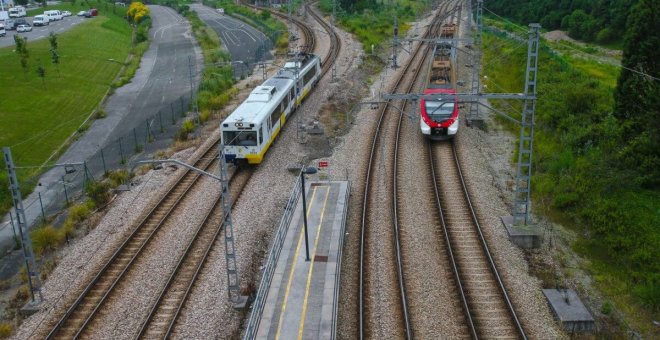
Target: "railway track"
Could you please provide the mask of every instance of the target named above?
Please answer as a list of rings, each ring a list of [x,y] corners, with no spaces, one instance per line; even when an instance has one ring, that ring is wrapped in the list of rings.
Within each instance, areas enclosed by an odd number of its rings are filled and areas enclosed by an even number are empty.
[[[296,18],[292,16],[291,20],[300,30],[303,33],[305,44],[302,48],[302,52],[307,53],[311,53],[315,50],[316,44],[315,34],[312,29],[303,22]],[[263,10],[267,10],[272,14],[277,16],[285,20],[289,19],[288,15],[272,9],[259,7],[245,2],[242,4],[253,9]]]
[[[398,142],[392,132],[400,123],[401,115],[389,102],[382,108],[374,133],[365,177],[360,242],[359,313],[359,326],[360,338],[376,338],[381,337],[412,338],[412,327],[410,322],[403,271],[396,203],[396,176],[386,170],[384,164],[391,164],[396,169],[396,157],[388,143],[395,139],[395,150]],[[429,48],[422,44],[418,44],[410,60],[405,66],[391,91],[402,90],[408,93],[413,87]],[[441,14],[449,8],[446,2],[423,37],[429,37],[439,28]],[[389,197],[383,198],[382,188],[388,186],[387,182],[391,183]],[[398,303],[392,301],[395,294]],[[387,237],[387,241],[381,241],[382,237]],[[389,202],[391,209],[386,209]]]
[[[472,338],[527,338],[500,277],[483,235],[468,193],[453,142],[428,144],[430,170],[433,176],[437,207],[444,232],[448,253],[463,303]],[[442,166],[442,174],[435,171]]]
[[[196,230],[183,255],[170,275],[156,302],[152,306],[148,315],[143,322],[139,332],[136,338],[155,339],[164,339],[169,337],[174,330],[179,314],[187,299],[201,270],[205,264],[209,254],[222,230],[223,211],[221,197],[219,195],[209,212]],[[232,205],[239,197],[252,174],[253,169],[245,169],[233,175],[231,189]]]
[[[440,218],[436,211],[434,192],[428,185],[433,181],[430,172],[422,170],[429,167],[422,164],[427,158],[426,149],[419,146],[426,145],[426,139],[420,134],[418,121],[410,122],[400,115],[397,123],[395,140],[393,176],[393,210],[400,240],[403,268],[403,276],[407,278],[405,286],[409,302],[409,315],[412,333],[419,338],[436,338],[440,336],[448,338],[470,338],[472,334],[469,329],[459,290],[454,284],[454,276],[448,265],[449,261],[442,237]],[[427,72],[430,66],[432,45],[427,45],[423,52],[427,58],[418,69]],[[449,11],[449,4],[444,13],[450,12],[451,16],[444,15],[437,24],[458,23],[455,16],[456,11]],[[427,86],[427,76],[417,77],[415,87],[419,93]],[[442,318],[433,317],[430,311],[444,316]],[[406,106],[405,112],[418,112]]]
[[[327,55],[323,61],[322,74],[322,78],[329,71],[336,62],[338,57],[341,50],[341,40],[339,36],[332,26],[327,23],[314,9],[309,6],[310,5],[305,4],[306,10],[309,13],[311,13],[312,17],[323,27],[330,37],[330,49]]]

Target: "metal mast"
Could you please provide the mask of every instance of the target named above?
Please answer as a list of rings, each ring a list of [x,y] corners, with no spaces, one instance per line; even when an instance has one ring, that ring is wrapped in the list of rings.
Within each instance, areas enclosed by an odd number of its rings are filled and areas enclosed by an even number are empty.
[[[482,6],[483,0],[476,0],[475,18],[476,28],[473,37],[473,41],[471,59],[472,68],[473,68],[471,83],[471,93],[475,94],[480,93],[481,55],[481,28]],[[479,105],[476,103],[471,104],[467,119],[467,123],[470,125],[474,122],[478,124],[482,123],[479,111]],[[472,13],[470,12],[468,23],[472,22]]]
[[[515,192],[513,218],[514,218],[514,225],[528,224],[531,205],[530,195],[531,191],[532,157],[536,100],[536,93],[539,41],[539,36],[540,24],[530,24],[527,61],[524,94],[533,96],[533,99],[525,99],[521,119],[521,123]]]
[[[12,194],[13,203],[16,215],[18,227],[20,234],[22,248],[26,267],[32,302],[39,305],[43,300],[41,289],[40,277],[29,232],[19,184],[16,174],[15,167],[12,156],[10,147],[3,147],[4,158],[8,171],[9,187]]]
[[[236,263],[235,244],[233,230],[233,225],[231,215],[231,199],[229,189],[229,177],[227,171],[227,166],[224,154],[224,144],[219,144],[219,170],[221,186],[221,197],[223,209],[221,218],[223,223],[225,248],[226,268],[228,292],[230,300],[235,303],[239,302],[240,295],[240,284],[237,265]]]

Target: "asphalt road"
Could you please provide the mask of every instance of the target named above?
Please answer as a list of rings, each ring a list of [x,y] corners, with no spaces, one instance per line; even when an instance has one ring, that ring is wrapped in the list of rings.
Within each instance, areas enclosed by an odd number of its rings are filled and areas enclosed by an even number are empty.
[[[6,36],[0,38],[0,48],[14,45],[14,35],[18,34],[28,38],[28,42],[33,41],[47,37],[52,32],[59,34],[84,21],[85,20],[96,20],[93,18],[89,18],[79,17],[75,16],[65,17],[63,20],[51,22],[46,26],[41,26],[33,27],[33,31],[29,32],[17,33],[16,30],[6,30]],[[32,25],[32,17],[25,17],[26,21]]]
[[[240,75],[243,70],[240,64],[249,65],[250,70],[254,67],[255,63],[259,61],[273,59],[269,51],[273,44],[265,34],[253,27],[239,20],[233,18],[227,15],[218,13],[215,9],[199,4],[191,4],[191,9],[198,13],[199,17],[218,34],[224,47],[226,47],[232,57],[232,62],[242,62],[234,64],[235,74]]]
[[[170,102],[177,102],[181,96],[189,96],[191,84],[189,69],[189,59],[199,67],[193,81],[196,87],[203,62],[201,51],[193,43],[191,28],[185,19],[170,8],[159,6],[149,6],[152,14],[151,45],[144,55],[139,68],[131,83],[117,89],[113,95],[108,99],[104,108],[107,114],[106,118],[95,120],[84,136],[73,143],[56,163],[70,163],[87,161],[103,147],[129,132],[135,127],[160,110],[169,110]],[[62,203],[65,199],[61,179],[64,174],[64,168],[56,167],[45,173],[39,180],[40,184],[28,198],[24,198],[24,202],[38,202],[39,192],[47,212],[51,206]],[[0,250],[12,245],[12,226],[0,224]],[[29,225],[40,218],[40,204],[26,204],[26,217]],[[94,172],[93,177],[97,178],[102,174]],[[80,189],[69,187],[69,191]],[[10,221],[6,215],[4,221]]]

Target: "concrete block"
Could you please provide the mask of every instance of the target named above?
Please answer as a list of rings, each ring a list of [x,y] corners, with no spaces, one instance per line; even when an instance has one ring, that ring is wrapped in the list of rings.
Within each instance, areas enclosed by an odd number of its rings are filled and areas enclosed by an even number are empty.
[[[25,316],[29,316],[39,311],[42,305],[42,301],[30,301],[24,305],[20,310],[20,313]]]
[[[530,225],[522,226],[514,226],[513,223],[514,220],[512,216],[502,216],[501,220],[507,231],[508,236],[510,241],[522,248],[531,249],[540,247],[542,241],[540,232],[538,227]]]
[[[578,295],[573,290],[567,289],[543,289],[542,291],[551,307],[554,315],[560,322],[565,330],[570,333],[577,332],[593,332],[595,329],[595,323],[591,314],[581,301]]]
[[[477,118],[472,118],[467,120],[466,122],[468,127],[476,128],[481,130],[485,130],[486,123],[485,122],[483,118],[479,117]]]

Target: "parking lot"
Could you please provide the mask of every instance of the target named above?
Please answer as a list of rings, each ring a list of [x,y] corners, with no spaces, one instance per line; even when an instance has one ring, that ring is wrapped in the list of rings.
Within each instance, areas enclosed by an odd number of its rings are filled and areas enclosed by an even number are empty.
[[[52,31],[58,34],[67,30],[85,20],[96,20],[93,18],[87,19],[83,17],[77,17],[74,12],[73,16],[63,18],[63,20],[50,22],[48,26],[41,26],[33,27],[32,32],[18,33],[14,30],[6,30],[6,36],[0,38],[0,48],[14,45],[14,41],[13,37],[15,34],[19,34],[28,38],[28,42],[47,37]],[[31,26],[33,18],[31,17],[25,17],[26,20]]]

